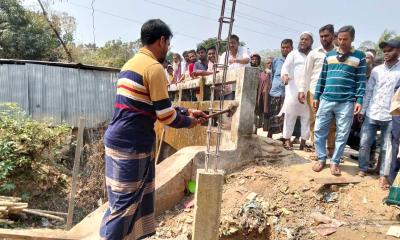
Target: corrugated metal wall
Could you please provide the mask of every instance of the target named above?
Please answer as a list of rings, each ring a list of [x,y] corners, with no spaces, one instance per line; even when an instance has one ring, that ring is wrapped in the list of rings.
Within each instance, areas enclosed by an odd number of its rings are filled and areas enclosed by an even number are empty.
[[[78,120],[80,116],[86,117],[86,127],[91,128],[98,126],[98,124],[110,120],[112,114],[116,88],[117,72],[108,71],[90,70],[33,64],[0,64],[0,102],[15,102],[35,119],[40,120],[52,119],[55,124],[65,122],[72,126],[77,126]]]

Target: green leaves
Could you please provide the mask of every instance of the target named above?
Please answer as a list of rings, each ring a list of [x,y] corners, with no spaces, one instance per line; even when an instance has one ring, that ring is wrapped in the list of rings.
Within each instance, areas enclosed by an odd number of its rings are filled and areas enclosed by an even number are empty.
[[[58,61],[63,57],[59,42],[50,28],[44,17],[39,13],[25,9],[18,0],[0,0],[0,54],[1,58],[21,59],[35,60]],[[54,17],[54,25],[61,29],[64,38],[70,42],[73,40],[74,21],[69,26],[63,22],[63,19],[68,17],[66,16],[63,15]]]
[[[0,103],[0,192],[11,191],[15,186],[12,180],[15,175],[24,172],[31,174],[36,174],[38,178],[47,176],[41,176],[41,164],[61,158],[62,153],[61,149],[69,144],[71,130],[67,125],[63,125],[54,127],[47,123],[39,122],[34,120],[23,112],[16,104],[4,103]]]

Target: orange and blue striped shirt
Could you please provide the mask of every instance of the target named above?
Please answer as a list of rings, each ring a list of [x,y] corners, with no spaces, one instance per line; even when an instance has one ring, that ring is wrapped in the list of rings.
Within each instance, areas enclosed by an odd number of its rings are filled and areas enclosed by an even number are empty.
[[[191,123],[191,119],[187,117],[184,109],[173,107],[168,96],[166,75],[162,66],[157,60],[151,51],[145,48],[141,48],[137,54],[124,65],[118,77],[117,88],[117,93],[114,106],[114,111],[112,119],[105,134],[104,141],[107,147],[126,152],[147,152],[151,151],[155,139],[154,124],[156,120],[175,128],[189,127]]]

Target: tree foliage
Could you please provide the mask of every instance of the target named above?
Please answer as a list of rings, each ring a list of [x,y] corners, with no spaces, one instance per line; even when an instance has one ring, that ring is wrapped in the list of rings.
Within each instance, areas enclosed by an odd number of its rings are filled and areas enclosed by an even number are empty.
[[[106,42],[104,46],[100,47],[95,46],[94,44],[90,44],[73,46],[72,53],[75,61],[85,64],[110,67],[121,68],[124,64],[127,61],[138,51],[141,46],[140,39],[132,42],[124,42],[121,40],[112,40],[107,42]]]
[[[213,46],[216,47],[217,45],[217,38],[208,38],[197,44],[197,48],[201,47],[201,46],[207,49]],[[218,50],[219,54],[221,54],[226,51],[227,46],[227,42],[226,41],[222,41],[220,45]],[[245,46],[245,44],[244,42],[240,42],[240,46]]]
[[[70,142],[70,137],[71,129],[65,125],[56,126],[52,126],[48,123],[35,121],[24,113],[23,111],[14,104],[3,104],[0,104],[0,192],[10,190],[15,186],[12,181],[13,177],[17,177],[22,172],[33,175],[38,174],[42,177],[46,177],[41,172],[41,164],[59,159],[61,155],[59,150],[63,147],[67,146]]]
[[[2,0],[0,3],[0,57],[5,58],[40,60],[57,61],[61,60],[63,56],[59,41],[57,40],[44,17],[39,13],[25,9],[18,0]],[[62,34],[67,43],[72,43],[75,24],[74,19],[64,14],[52,15],[52,20],[54,24]],[[68,28],[63,29],[63,26],[66,26],[65,22],[69,22]]]
[[[383,42],[381,41],[386,41],[391,39],[395,39],[400,40],[400,34],[398,34],[394,31],[386,29],[382,32],[382,33],[378,40],[376,42],[369,40],[365,41],[361,43],[358,49],[363,51],[367,51],[369,49],[373,49],[376,51],[378,59],[383,57],[383,53],[381,49],[379,47],[379,43]]]

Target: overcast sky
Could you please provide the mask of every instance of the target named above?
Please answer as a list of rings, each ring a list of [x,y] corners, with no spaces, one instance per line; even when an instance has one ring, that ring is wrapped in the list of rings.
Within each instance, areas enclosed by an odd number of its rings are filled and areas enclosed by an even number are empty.
[[[396,0],[336,0],[332,1],[310,0],[295,1],[291,0],[239,0],[236,6],[235,22],[233,28],[233,33],[239,35],[241,41],[244,41],[252,53],[265,49],[274,49],[279,48],[280,41],[285,38],[291,38],[296,42],[300,32],[307,30],[313,32],[316,39],[314,47],[319,43],[317,35],[320,26],[330,23],[334,24],[337,29],[341,26],[350,24],[354,26],[356,30],[355,47],[361,42],[367,40],[377,41],[384,29],[393,30],[400,34],[400,1]],[[140,28],[142,23],[151,18],[159,18],[169,24],[174,33],[172,41],[172,52],[181,52],[185,50],[195,48],[197,43],[204,39],[217,36],[221,1],[215,0],[94,0],[94,22],[92,15],[92,0],[50,0],[54,2],[51,8],[57,11],[63,11],[76,18],[77,28],[75,39],[77,43],[90,43],[95,41],[100,46],[109,40],[118,39],[125,41],[132,41],[140,38]],[[37,0],[23,0],[25,5],[31,7],[37,7]],[[229,4],[227,14],[231,14]]]

